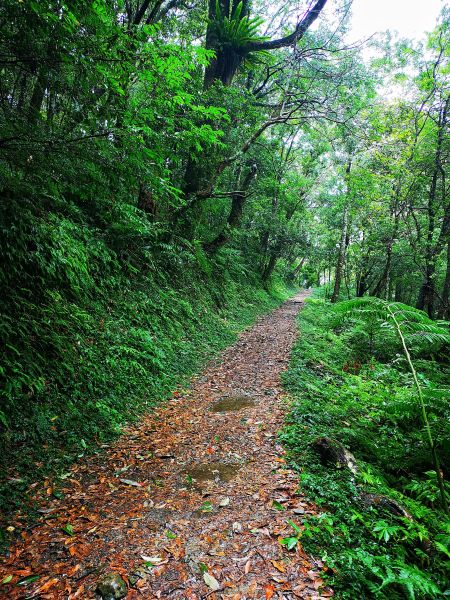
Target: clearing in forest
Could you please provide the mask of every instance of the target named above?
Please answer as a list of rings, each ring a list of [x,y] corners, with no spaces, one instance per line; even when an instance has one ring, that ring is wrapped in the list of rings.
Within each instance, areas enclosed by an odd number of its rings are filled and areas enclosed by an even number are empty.
[[[194,379],[189,390],[174,394],[174,398],[136,425],[128,428],[123,436],[105,451],[74,465],[64,481],[62,496],[42,503],[42,521],[35,528],[22,532],[23,542],[12,547],[10,556],[1,569],[1,579],[13,575],[11,582],[2,588],[9,598],[94,598],[98,584],[103,581],[103,597],[145,598],[232,599],[314,599],[332,596],[321,580],[322,563],[304,554],[299,543],[291,552],[280,544],[280,538],[296,534],[287,520],[298,523],[303,514],[314,511],[297,492],[299,478],[286,467],[283,450],[277,442],[277,432],[283,422],[285,403],[279,375],[285,369],[296,334],[295,318],[306,295],[304,291],[270,314],[262,318],[199,377]],[[108,596],[106,588],[111,581],[117,585],[115,594]],[[107,578],[110,573],[116,573],[116,580]],[[25,586],[15,585],[22,578]]]

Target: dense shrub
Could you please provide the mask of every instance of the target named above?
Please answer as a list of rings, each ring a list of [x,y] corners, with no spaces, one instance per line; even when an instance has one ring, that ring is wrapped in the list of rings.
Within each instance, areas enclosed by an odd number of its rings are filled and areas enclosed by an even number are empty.
[[[450,522],[440,509],[439,491],[412,381],[395,336],[387,336],[379,347],[376,333],[373,339],[380,351],[370,356],[360,340],[368,333],[361,321],[336,321],[336,313],[329,304],[314,299],[300,315],[301,336],[294,351],[290,368],[285,377],[285,385],[294,398],[291,414],[281,437],[289,452],[291,462],[300,474],[300,489],[319,506],[320,516],[306,519],[301,538],[307,550],[324,558],[338,598],[437,598],[449,593],[450,581],[448,577],[450,530]],[[450,410],[448,399],[448,369],[430,356],[415,363],[421,371],[420,380],[426,395],[430,419],[442,465],[450,465],[450,455],[448,446]],[[341,442],[355,455],[360,469],[356,477],[348,470],[324,466],[310,444],[320,437],[327,437]],[[408,516],[395,515],[380,503],[367,503],[371,495],[389,498],[405,509]]]

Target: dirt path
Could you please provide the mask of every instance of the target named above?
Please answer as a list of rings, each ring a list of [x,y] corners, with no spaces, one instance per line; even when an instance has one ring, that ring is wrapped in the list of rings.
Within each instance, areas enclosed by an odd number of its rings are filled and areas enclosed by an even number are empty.
[[[312,510],[297,493],[297,476],[285,468],[282,448],[277,444],[276,433],[282,424],[285,407],[279,378],[286,365],[296,333],[295,317],[306,294],[302,293],[272,313],[260,319],[255,326],[242,334],[236,344],[223,352],[220,363],[209,367],[187,392],[175,393],[173,400],[127,431],[105,454],[92,457],[73,467],[62,485],[63,498],[50,500],[44,505],[42,523],[31,531],[22,533],[23,543],[12,548],[7,564],[0,569],[0,580],[13,573],[12,585],[23,576],[40,575],[39,579],[22,588],[6,584],[0,588],[8,598],[94,598],[96,585],[105,573],[114,572],[122,575],[129,585],[127,599],[221,599],[320,598],[332,595],[321,587],[320,573],[322,564],[307,557],[300,548],[290,552],[280,545],[279,538],[293,533],[286,519],[300,522],[301,514]]]

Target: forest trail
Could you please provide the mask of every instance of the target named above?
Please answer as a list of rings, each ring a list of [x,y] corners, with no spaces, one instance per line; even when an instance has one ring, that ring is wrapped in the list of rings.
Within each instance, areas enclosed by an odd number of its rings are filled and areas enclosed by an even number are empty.
[[[40,576],[26,587],[2,586],[8,598],[94,598],[97,584],[106,573],[119,573],[129,585],[127,599],[192,599],[317,599],[332,596],[321,580],[322,563],[305,555],[300,546],[290,552],[280,545],[279,538],[294,534],[287,519],[298,523],[302,514],[315,511],[297,492],[298,476],[286,467],[283,451],[276,439],[286,409],[280,379],[296,336],[295,318],[308,292],[302,292],[242,333],[237,342],[193,381],[189,390],[173,394],[174,398],[130,428],[103,454],[90,457],[73,466],[59,490],[64,493],[64,498],[47,500],[42,506],[42,522],[32,530],[23,533],[23,544],[12,546],[10,557],[0,570],[1,579],[13,573],[12,584],[22,577]]]

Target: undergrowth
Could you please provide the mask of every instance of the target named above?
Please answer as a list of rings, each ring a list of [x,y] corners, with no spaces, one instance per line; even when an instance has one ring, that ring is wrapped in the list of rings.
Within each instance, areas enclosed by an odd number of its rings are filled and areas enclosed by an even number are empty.
[[[148,219],[132,206],[114,218],[115,228],[106,234],[97,228],[76,205],[49,206],[46,214],[39,214],[23,201],[21,214],[10,205],[4,218],[9,221],[0,250],[3,258],[10,261],[9,268],[2,273],[2,287],[10,292],[3,300],[0,323],[2,346],[0,425],[0,513],[6,517],[14,511],[25,508],[30,484],[63,469],[72,461],[118,435],[124,423],[130,422],[168,396],[207,360],[234,340],[237,332],[253,321],[257,314],[272,309],[289,293],[280,285],[267,292],[233,247],[225,249],[212,260],[198,246],[183,241],[161,242],[155,235],[156,225],[148,226]],[[151,253],[145,240],[152,236]]]
[[[356,599],[438,598],[450,596],[450,522],[440,508],[439,492],[412,378],[397,339],[379,320],[340,319],[338,310],[322,300],[313,299],[299,315],[301,334],[294,350],[290,367],[284,378],[285,386],[293,398],[292,410],[281,436],[291,463],[300,475],[300,490],[318,506],[318,516],[306,518],[301,524],[301,540],[306,550],[322,558],[327,566],[327,577],[339,598]],[[449,372],[445,344],[425,345],[422,340],[411,349],[423,390],[433,434],[444,470],[450,465],[450,437]],[[338,441],[355,455],[359,467],[356,476],[349,469],[323,463],[313,448],[313,441],[324,437]],[[450,498],[450,485],[446,483],[447,493]]]

